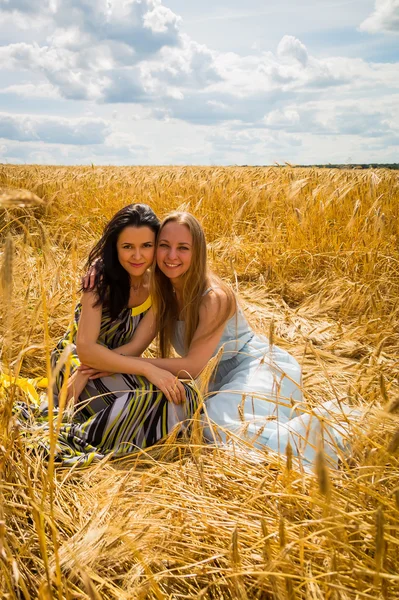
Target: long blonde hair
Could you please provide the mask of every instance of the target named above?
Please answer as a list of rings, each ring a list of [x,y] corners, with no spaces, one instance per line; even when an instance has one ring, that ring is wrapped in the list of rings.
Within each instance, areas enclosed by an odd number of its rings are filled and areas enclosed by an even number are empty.
[[[164,227],[171,222],[186,226],[192,235],[192,255],[190,267],[182,277],[184,282],[182,293],[183,303],[183,308],[179,316],[177,303],[171,280],[167,278],[154,260],[153,272],[151,280],[151,294],[153,302],[153,307],[156,318],[159,335],[159,350],[162,357],[166,357],[170,355],[172,335],[177,321],[180,316],[185,322],[185,347],[187,352],[199,323],[199,312],[205,291],[211,286],[220,288],[225,292],[227,299],[226,306],[218,311],[212,328],[203,334],[205,338],[211,335],[228,319],[236,303],[235,295],[231,289],[215,275],[209,272],[207,264],[207,252],[205,235],[201,225],[194,216],[186,212],[175,212],[168,215],[162,222],[158,236],[158,241]]]

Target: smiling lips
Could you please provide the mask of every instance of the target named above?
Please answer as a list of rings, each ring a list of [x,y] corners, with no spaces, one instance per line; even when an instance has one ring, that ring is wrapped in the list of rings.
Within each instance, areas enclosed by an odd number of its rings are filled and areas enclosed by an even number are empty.
[[[171,264],[164,262],[166,263],[164,263],[167,268],[176,268],[182,265],[178,264]]]
[[[130,267],[137,268],[141,267],[146,263],[128,263],[132,266]]]

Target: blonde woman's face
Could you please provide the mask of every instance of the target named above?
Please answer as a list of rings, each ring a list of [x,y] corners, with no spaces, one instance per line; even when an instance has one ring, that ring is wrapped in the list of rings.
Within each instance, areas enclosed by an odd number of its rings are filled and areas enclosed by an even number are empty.
[[[192,258],[192,250],[193,242],[191,233],[186,225],[171,221],[164,226],[160,232],[156,255],[157,264],[159,268],[172,282],[186,273],[190,267]]]

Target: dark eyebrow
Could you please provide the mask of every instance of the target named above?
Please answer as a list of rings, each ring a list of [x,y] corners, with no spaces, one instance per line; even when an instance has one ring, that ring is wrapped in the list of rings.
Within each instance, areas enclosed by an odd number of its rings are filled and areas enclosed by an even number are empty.
[[[154,243],[154,240],[148,240],[143,242],[142,241],[141,245],[144,244],[150,243]],[[127,245],[131,245],[135,242],[126,241],[121,243],[123,244],[121,245],[129,244]]]

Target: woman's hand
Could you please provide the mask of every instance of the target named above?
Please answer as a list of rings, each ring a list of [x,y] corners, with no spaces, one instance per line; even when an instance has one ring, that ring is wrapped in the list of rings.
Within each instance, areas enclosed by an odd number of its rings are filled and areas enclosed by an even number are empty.
[[[79,401],[79,396],[83,391],[87,384],[89,377],[76,370],[68,379],[66,400],[67,404],[73,397],[75,406]]]
[[[97,273],[101,264],[100,259],[96,259],[93,263],[88,269],[86,273],[82,278],[82,287],[84,291],[91,291],[93,290]]]
[[[176,376],[165,370],[151,365],[151,367],[146,374],[147,379],[157,387],[166,397],[169,401],[175,404],[180,404],[186,401],[185,389],[182,383]]]
[[[178,404],[185,402],[186,399],[184,386],[176,376],[165,370],[152,365],[146,374],[147,379],[163,392],[169,401]],[[111,373],[102,371],[92,368],[85,364],[81,364],[75,373],[79,372],[87,380],[91,380],[107,376],[114,375]]]
[[[91,380],[113,375],[115,373],[105,371],[101,371],[84,364],[81,364],[77,369],[81,374],[86,376]]]
[[[145,375],[150,382],[154,385],[167,397],[168,401],[178,404],[184,403],[186,399],[184,386],[176,376],[165,370],[151,365]],[[114,374],[96,370],[84,364],[81,364],[75,373],[79,373],[86,378],[86,384],[88,379],[95,379],[107,376]],[[83,387],[81,391],[85,388]]]

